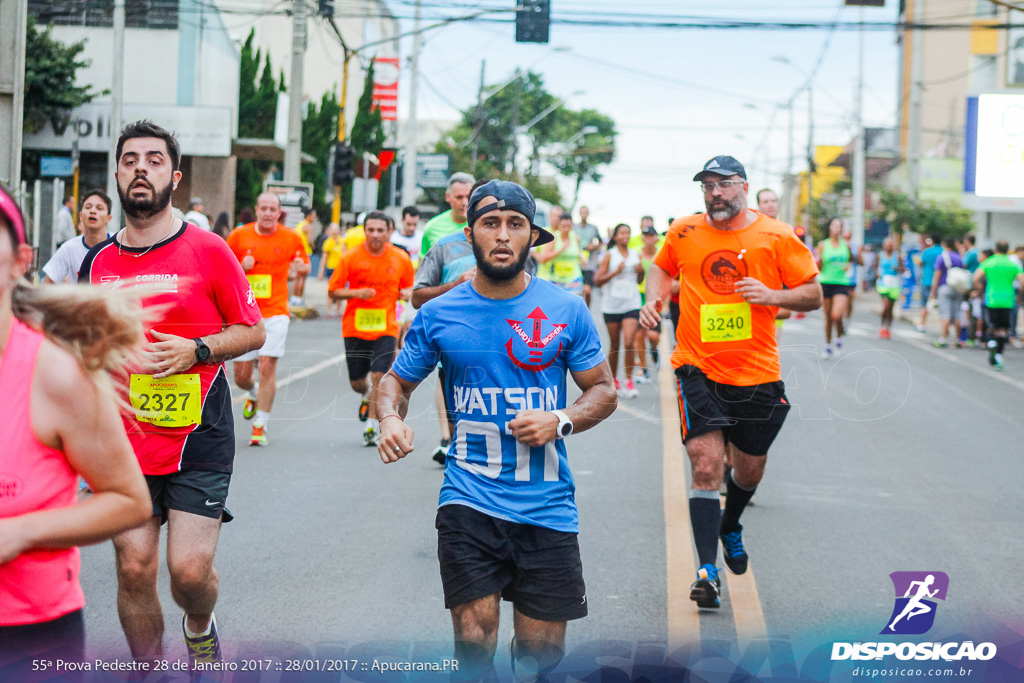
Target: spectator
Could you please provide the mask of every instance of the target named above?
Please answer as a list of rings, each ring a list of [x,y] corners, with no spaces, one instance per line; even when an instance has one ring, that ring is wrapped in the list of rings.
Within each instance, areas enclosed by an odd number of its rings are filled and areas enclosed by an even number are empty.
[[[213,227],[213,232],[225,240],[231,231],[230,215],[226,212],[221,212],[218,216]]]
[[[240,227],[247,224],[255,222],[256,218],[254,210],[248,207],[243,207],[238,214],[238,222],[236,227]]]
[[[204,214],[204,208],[202,199],[198,197],[191,197],[189,204],[189,210],[185,215],[185,220],[207,231],[212,230],[208,217]]]
[[[74,197],[69,195],[64,198],[63,206],[58,212],[54,226],[54,239],[58,247],[68,240],[73,239],[76,235],[75,223],[73,214],[74,208]]]

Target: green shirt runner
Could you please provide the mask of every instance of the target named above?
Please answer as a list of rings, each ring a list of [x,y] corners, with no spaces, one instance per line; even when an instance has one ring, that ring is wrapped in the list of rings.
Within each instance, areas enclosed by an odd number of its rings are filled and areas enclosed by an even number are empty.
[[[1013,308],[1015,304],[1015,291],[1013,284],[1016,277],[1022,273],[1022,269],[1004,254],[994,254],[979,264],[978,269],[984,272],[986,280],[985,305],[990,308],[998,308],[1002,309]]]
[[[851,260],[850,248],[846,242],[841,242],[838,247],[834,246],[829,238],[822,243],[822,266],[819,278],[820,284],[851,285],[851,280],[847,270]]]
[[[439,240],[448,235],[461,231],[467,226],[467,222],[457,223],[452,219],[452,212],[449,208],[449,210],[437,215],[426,223],[421,243],[420,258],[424,258],[431,247],[436,244]]]

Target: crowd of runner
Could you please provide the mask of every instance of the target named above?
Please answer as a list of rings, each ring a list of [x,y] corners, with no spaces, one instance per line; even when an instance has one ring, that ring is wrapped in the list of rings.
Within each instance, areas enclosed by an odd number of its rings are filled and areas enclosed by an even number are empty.
[[[178,142],[168,131],[144,120],[125,127],[117,144],[117,189],[127,226],[109,235],[111,199],[98,190],[84,193],[79,236],[69,239],[45,266],[39,287],[23,282],[32,260],[23,218],[10,193],[0,192],[0,390],[15,409],[0,412],[0,431],[13,446],[0,454],[0,656],[82,655],[83,641],[77,546],[113,538],[119,619],[134,659],[153,663],[162,658],[164,621],[157,591],[161,526],[168,525],[166,565],[190,658],[211,663],[223,657],[214,612],[220,581],[213,561],[221,526],[233,519],[226,505],[236,441],[227,361],[245,401],[241,417],[252,421],[250,445],[269,446],[278,361],[285,353],[292,306],[303,304],[307,277],[327,280],[328,318],[339,314],[354,413],[365,426],[362,441],[390,465],[413,453],[414,432],[405,420],[410,395],[436,370],[441,441],[431,455],[445,469],[436,522],[444,604],[451,612],[460,677],[487,678],[495,654],[500,600],[513,603],[512,667],[521,680],[535,680],[555,667],[564,653],[566,623],[587,614],[568,437],[597,426],[670,361],[682,440],[692,469],[688,511],[699,564],[689,597],[702,610],[722,605],[718,547],[729,570],[742,575],[750,565],[740,520],[766,470],[767,455],[789,412],[777,349],[782,319],[824,308],[826,360],[841,353],[858,283],[878,290],[884,303],[880,337],[888,339],[907,261],[890,237],[876,255],[850,244],[839,218],[812,251],[794,228],[777,219],[778,199],[771,190],[758,191],[753,209],[745,167],[731,156],[715,156],[696,173],[707,211],[675,219],[661,232],[651,217],[598,229],[583,206],[577,216],[554,206],[544,228],[533,195],[516,183],[452,174],[446,190],[448,209],[422,225],[419,209],[407,207],[399,220],[371,211],[345,232],[332,223],[314,239],[315,212],[308,212],[296,230],[283,225],[278,195],[260,194],[251,220],[222,235],[192,216],[176,217],[169,200],[180,179]],[[996,368],[1013,332],[1022,270],[1002,241],[990,255],[952,240],[921,252],[921,291],[937,305],[942,324],[938,346],[948,345],[951,325],[965,344],[980,329]],[[583,393],[570,404],[565,389],[569,376]],[[670,359],[661,353],[662,334],[674,335]],[[78,476],[92,491],[76,502]],[[603,343],[591,306],[606,327]]]

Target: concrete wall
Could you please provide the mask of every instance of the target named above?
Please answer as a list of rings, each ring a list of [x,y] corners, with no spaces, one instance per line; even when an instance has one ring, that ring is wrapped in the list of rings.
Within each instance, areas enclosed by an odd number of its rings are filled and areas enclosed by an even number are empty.
[[[184,157],[182,161],[181,170],[183,175],[182,180],[172,196],[172,204],[183,211],[188,212],[188,203],[191,197],[198,196],[203,199],[205,212],[212,226],[220,212],[227,211],[233,223],[235,188],[236,158],[232,157]]]
[[[1018,245],[1024,245],[1024,214],[1018,213],[997,213],[993,212],[987,228],[985,213],[978,214],[976,221],[979,228],[977,232],[977,244],[979,248],[992,248],[997,240],[1005,240],[1009,243],[1011,251]]]

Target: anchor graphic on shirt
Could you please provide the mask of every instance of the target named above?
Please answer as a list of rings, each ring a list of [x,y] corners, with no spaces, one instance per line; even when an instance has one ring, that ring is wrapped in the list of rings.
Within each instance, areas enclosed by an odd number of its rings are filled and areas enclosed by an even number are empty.
[[[558,350],[548,363],[542,363],[543,350],[566,328],[568,324],[552,324],[552,330],[546,335],[542,337],[542,322],[548,318],[538,306],[526,318],[533,320],[533,337],[529,336],[522,326],[521,321],[506,319],[514,331],[526,344],[530,350],[530,356],[527,362],[520,361],[513,354],[513,339],[509,339],[505,346],[509,357],[515,365],[521,369],[537,372],[541,371],[551,366],[563,350],[563,345],[560,340]]]

